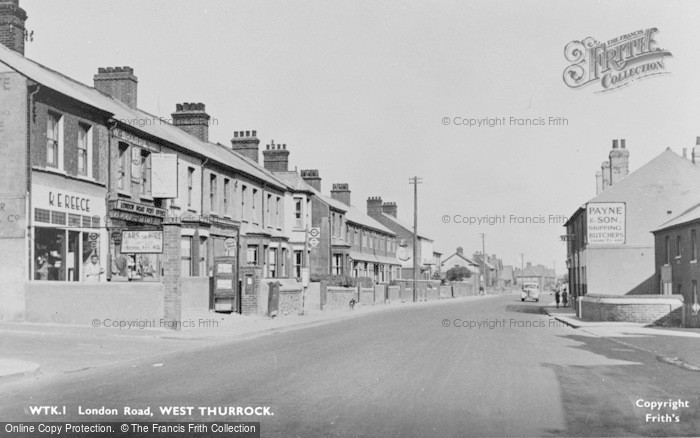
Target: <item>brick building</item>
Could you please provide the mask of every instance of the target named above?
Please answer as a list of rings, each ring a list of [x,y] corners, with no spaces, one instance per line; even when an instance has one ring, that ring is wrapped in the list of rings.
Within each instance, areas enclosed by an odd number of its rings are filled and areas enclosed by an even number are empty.
[[[393,202],[383,202],[381,197],[369,197],[367,200],[367,215],[375,220],[396,234],[398,246],[396,251],[397,257],[401,263],[401,278],[409,279],[413,278],[413,227],[399,220],[397,216],[398,212],[397,204]],[[417,278],[422,279],[429,279],[432,271],[434,270],[436,262],[433,253],[433,240],[421,233],[418,233],[417,240],[418,244],[417,251],[418,266],[420,271]]]
[[[655,278],[655,290],[662,295],[670,295],[674,294],[683,296],[683,327],[700,328],[700,301],[698,295],[698,280],[700,280],[700,268],[698,264],[698,231],[700,231],[700,204],[677,216],[653,231],[655,242],[655,263],[656,267]]]
[[[697,164],[667,149],[639,169],[627,175],[629,154],[626,150],[624,140],[615,140],[609,156],[610,160],[603,163],[602,169],[596,176],[596,186],[599,193],[576,211],[565,224],[567,240],[567,262],[570,290],[574,298],[584,296],[588,293],[614,295],[641,294],[653,294],[658,290],[655,285],[654,239],[650,231],[697,203],[695,191],[700,181],[700,172]]]

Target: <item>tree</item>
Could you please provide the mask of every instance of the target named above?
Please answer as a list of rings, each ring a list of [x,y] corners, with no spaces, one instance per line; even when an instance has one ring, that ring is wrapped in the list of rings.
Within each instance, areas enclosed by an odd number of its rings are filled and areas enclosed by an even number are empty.
[[[460,266],[456,266],[446,271],[446,279],[449,281],[460,281],[470,278],[472,274],[470,270],[466,267]]]

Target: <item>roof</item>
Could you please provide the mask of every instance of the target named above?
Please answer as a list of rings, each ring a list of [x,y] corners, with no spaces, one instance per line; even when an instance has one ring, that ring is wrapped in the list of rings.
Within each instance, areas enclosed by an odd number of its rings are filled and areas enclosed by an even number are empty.
[[[314,189],[301,177],[297,171],[288,171],[286,172],[275,172],[273,173],[276,178],[283,182],[292,190],[296,192],[306,192],[310,194],[314,194]]]
[[[454,257],[457,257],[472,265],[478,266],[478,264],[474,261],[457,252],[454,253],[443,260],[442,261],[442,265],[446,264],[448,261]]]
[[[356,261],[364,261],[378,263],[393,265],[400,265],[399,259],[375,255],[376,254],[369,254],[363,253],[356,251],[350,251],[349,254],[350,258]]]
[[[652,232],[656,232],[675,227],[681,225],[693,222],[700,220],[700,204],[697,204],[674,218],[663,224]]]
[[[668,212],[675,215],[686,211],[698,202],[697,189],[700,185],[700,167],[668,148],[644,165],[588,201],[588,203],[605,202],[625,202],[627,218],[626,227],[626,245],[653,245],[653,237],[650,232],[673,218]],[[581,212],[579,208],[568,221]]]
[[[258,164],[248,160],[241,155],[226,147],[212,143],[204,142],[160,118],[139,109],[133,109],[120,101],[91,87],[33,61],[12,50],[0,45],[0,61],[23,75],[40,84],[73,99],[100,110],[107,112],[124,126],[128,126],[130,130],[138,131],[149,136],[155,137],[177,146],[184,148],[201,156],[216,161],[225,166],[229,166],[267,183],[280,189],[286,189],[286,185],[272,176],[272,174]],[[136,120],[141,121],[152,120],[158,123],[128,123]]]
[[[350,206],[329,196],[325,195],[310,186],[309,187],[314,195],[333,208],[344,212],[346,221],[387,234],[394,236],[397,234],[395,233],[380,223],[358,209],[354,206]]]
[[[397,218],[391,215],[385,214],[387,213],[382,213],[382,216],[388,219],[396,224],[401,227],[410,232],[413,232],[413,226],[410,226],[403,222]],[[423,239],[426,240],[432,241],[434,240],[420,233],[418,233],[418,237]]]

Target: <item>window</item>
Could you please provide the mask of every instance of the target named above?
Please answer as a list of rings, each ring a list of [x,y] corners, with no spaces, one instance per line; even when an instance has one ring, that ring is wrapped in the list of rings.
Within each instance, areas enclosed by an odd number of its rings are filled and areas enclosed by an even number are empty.
[[[187,180],[187,206],[191,208],[193,201],[193,180],[195,168],[188,167]]]
[[[199,246],[199,276],[201,277],[208,276],[207,267],[207,254],[208,256],[207,247],[207,237],[200,237]]]
[[[677,285],[677,294],[681,295],[682,293],[682,285],[683,284],[679,283]]]
[[[143,149],[141,150],[140,165],[140,185],[141,187],[140,192],[142,196],[151,196],[151,155],[149,151]]]
[[[271,217],[271,213],[272,195],[268,193],[267,197],[266,208],[266,218],[265,225],[269,227],[272,227]]]
[[[665,264],[670,264],[670,238],[669,236],[665,236]]]
[[[62,169],[63,165],[61,157],[62,155],[62,117],[49,111],[47,119],[47,130],[46,134],[47,140],[47,166],[56,167],[54,168]]]
[[[696,230],[694,229],[692,230],[691,231],[691,260],[697,261],[697,243]]]
[[[229,202],[230,190],[229,192],[230,180],[228,179],[224,179],[223,198],[223,212],[226,216],[230,214],[229,207]]]
[[[681,236],[676,236],[676,258],[680,258],[682,253],[682,247],[681,240]]]
[[[247,249],[247,264],[250,265],[258,265],[258,246],[256,245],[249,245]]]
[[[277,196],[276,201],[275,215],[276,213],[275,222],[277,228],[281,228],[280,214],[281,208],[281,198]]]
[[[301,276],[302,265],[303,257],[303,252],[301,251],[294,251],[294,277],[296,278],[300,278]]]
[[[299,229],[303,228],[302,213],[302,199],[296,197],[295,202],[295,228]]]
[[[269,277],[274,278],[276,278],[277,274],[277,248],[270,248],[268,252],[268,267]]]
[[[256,210],[257,195],[258,191],[257,189],[253,189],[252,192],[252,200],[251,204],[252,214],[252,222],[257,224],[258,220]]]
[[[334,275],[342,275],[342,255],[338,254],[334,254],[333,256],[332,265],[332,271]]]
[[[241,204],[242,220],[246,221],[248,218],[246,210],[246,205],[247,187],[244,185],[242,185],[241,194]]]
[[[126,188],[126,180],[127,178],[126,173],[127,165],[128,153],[129,145],[121,142],[119,145],[119,153],[117,175],[117,185],[118,189],[125,190]]]
[[[209,192],[210,196],[210,212],[215,212],[216,210],[217,185],[217,179],[216,175],[212,174],[210,176],[210,188]]]
[[[186,277],[190,277],[192,274],[192,250],[191,246],[192,242],[192,238],[188,236],[181,236],[181,276]]]
[[[697,288],[697,280],[692,280],[692,287],[693,299],[693,303],[698,303]]]
[[[78,174],[83,176],[90,177],[92,176],[92,168],[91,170],[92,155],[91,127],[81,124],[79,125],[78,140]]]

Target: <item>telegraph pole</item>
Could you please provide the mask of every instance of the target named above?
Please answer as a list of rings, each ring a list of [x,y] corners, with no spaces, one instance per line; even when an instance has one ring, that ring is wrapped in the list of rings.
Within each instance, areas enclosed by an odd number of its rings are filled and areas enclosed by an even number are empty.
[[[409,179],[409,184],[414,185],[414,222],[413,245],[413,302],[418,302],[417,287],[417,272],[419,268],[417,258],[418,250],[417,246],[418,242],[417,228],[418,222],[417,203],[418,197],[418,184],[422,183],[422,178],[416,176]]]
[[[485,241],[485,233],[481,233],[480,235],[482,239],[482,271],[481,273],[484,290],[484,295],[485,293],[486,281],[486,262]]]

